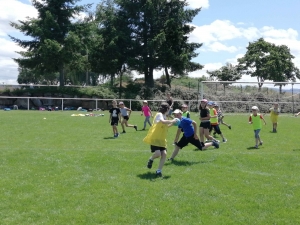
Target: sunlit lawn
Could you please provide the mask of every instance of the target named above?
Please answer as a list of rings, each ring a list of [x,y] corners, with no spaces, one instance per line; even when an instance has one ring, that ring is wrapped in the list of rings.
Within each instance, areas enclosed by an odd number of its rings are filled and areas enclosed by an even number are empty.
[[[127,134],[121,134],[119,138],[113,139],[112,130],[108,121],[108,112],[102,117],[71,117],[76,111],[55,112],[23,111],[0,111],[1,128],[0,145],[0,224],[160,224],[300,224],[300,147],[299,143],[300,131],[300,119],[285,115],[280,115],[278,129],[278,133],[271,133],[272,128],[269,116],[266,116],[267,126],[263,127],[261,134],[264,144],[258,149],[254,149],[254,136],[251,125],[248,124],[248,115],[226,115],[225,121],[233,126],[231,131],[221,124],[221,129],[228,140],[226,144],[221,143],[219,149],[210,148],[206,151],[198,151],[190,144],[179,153],[174,163],[166,162],[163,172],[165,178],[155,178],[154,173],[159,161],[155,161],[152,170],[146,169],[146,163],[151,154],[149,146],[142,141],[148,131],[141,131],[144,118],[139,112],[134,112],[129,122],[138,125],[138,132],[131,128],[126,128]],[[171,126],[168,136],[168,156],[172,153],[172,143],[177,128]],[[192,113],[193,118],[199,125],[196,113]]]

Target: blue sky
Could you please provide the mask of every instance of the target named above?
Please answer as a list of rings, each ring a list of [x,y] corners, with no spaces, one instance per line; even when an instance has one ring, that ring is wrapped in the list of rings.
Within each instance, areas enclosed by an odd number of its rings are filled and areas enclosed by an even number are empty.
[[[237,59],[243,56],[249,43],[257,40],[262,37],[267,41],[280,45],[287,45],[295,57],[294,62],[297,67],[300,68],[300,28],[299,17],[300,0],[253,0],[249,1],[241,0],[187,0],[191,8],[202,7],[201,12],[193,19],[192,25],[196,27],[190,37],[190,41],[203,43],[203,47],[199,49],[199,56],[193,60],[205,66],[203,70],[194,72],[189,75],[192,77],[198,77],[206,74],[206,70],[215,70],[228,63],[237,64]],[[20,56],[14,52],[22,49],[11,42],[7,35],[22,37],[22,35],[9,26],[9,21],[23,20],[27,16],[33,17],[36,16],[36,11],[31,5],[31,0],[0,0],[1,7],[0,10],[0,84],[17,84],[16,80],[18,75],[17,66],[11,58]],[[101,1],[82,0],[78,4],[98,3]],[[257,80],[244,75],[242,81],[255,81]],[[155,71],[156,76],[160,76],[163,72]]]

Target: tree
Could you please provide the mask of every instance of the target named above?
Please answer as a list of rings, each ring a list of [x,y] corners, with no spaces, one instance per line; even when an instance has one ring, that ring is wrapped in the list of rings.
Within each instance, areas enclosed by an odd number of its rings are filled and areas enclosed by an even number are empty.
[[[195,29],[187,23],[191,23],[194,17],[200,12],[200,8],[192,10],[186,10],[185,8],[187,5],[185,1],[170,1],[166,6],[164,18],[159,20],[162,24],[163,29],[163,33],[165,36],[165,40],[162,45],[159,51],[159,58],[165,73],[166,77],[166,82],[171,88],[171,78],[178,78],[185,75],[189,72],[192,72],[204,68],[201,64],[190,61],[199,54],[194,52],[203,45],[199,43],[188,42],[188,35]]]
[[[186,23],[191,22],[193,17],[201,10],[185,10],[184,7],[187,6],[186,0],[181,1],[177,0],[142,0],[138,1],[134,0],[115,0],[119,7],[117,16],[127,23],[125,27],[130,28],[131,49],[133,55],[126,60],[131,69],[135,70],[144,75],[146,87],[154,87],[153,71],[156,69],[164,69],[167,77],[169,74],[169,70],[176,75],[183,75],[188,71],[193,71],[203,67],[199,64],[190,62],[191,59],[197,55],[194,51],[202,45],[188,42],[187,35],[194,29]]]
[[[296,68],[292,60],[295,56],[291,55],[290,50],[286,45],[277,46],[272,44],[272,48],[268,57],[267,55],[268,61],[266,67],[269,72],[270,76],[268,79],[273,81],[276,82],[287,82],[289,81],[296,82],[296,76],[299,80],[300,76],[300,72],[298,68],[297,67]],[[274,84],[280,86],[280,93],[282,93],[282,86],[287,84]]]
[[[211,71],[207,71],[211,78],[215,78],[219,81],[235,81],[241,79],[242,76],[238,71],[236,67],[229,63],[226,63],[226,65],[217,70]],[[225,88],[228,83],[223,83],[224,90],[225,92]]]
[[[91,66],[93,71],[101,74],[105,76],[109,75],[111,79],[111,87],[113,86],[113,82],[116,75],[120,77],[120,91],[122,84],[122,77],[123,73],[127,71],[127,65],[126,63],[130,53],[129,49],[131,49],[130,40],[130,29],[127,28],[127,24],[122,17],[117,17],[118,8],[113,0],[106,0],[97,6],[96,15],[95,13],[96,19],[95,20],[98,25],[97,34],[101,39],[93,45],[92,51],[90,54]]]
[[[257,77],[259,89],[260,90],[265,80],[271,80],[275,82],[282,82],[295,81],[296,77],[300,77],[299,69],[293,64],[292,60],[294,57],[286,45],[277,46],[266,41],[261,37],[258,41],[248,44],[247,51],[244,57],[238,59],[238,71],[245,75],[249,75],[252,77]],[[282,85],[280,83],[280,93]]]
[[[59,72],[60,74],[60,86],[64,86],[65,81],[64,76],[64,72],[65,66],[71,63],[75,59],[77,60],[81,57],[78,51],[81,45],[80,40],[74,31],[75,26],[72,22],[72,19],[81,12],[85,11],[91,5],[81,6],[77,6],[73,5],[79,0],[33,0],[32,3],[38,12],[38,18],[31,18],[27,17],[27,19],[18,23],[11,22],[11,26],[21,31],[27,36],[32,37],[32,40],[22,40],[10,36],[12,40],[27,50],[18,52],[21,56],[21,58],[14,59],[22,68],[33,69],[42,73],[49,74]]]

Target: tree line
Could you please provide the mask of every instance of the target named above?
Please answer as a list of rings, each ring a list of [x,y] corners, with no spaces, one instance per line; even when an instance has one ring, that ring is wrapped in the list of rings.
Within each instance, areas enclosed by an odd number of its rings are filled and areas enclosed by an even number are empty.
[[[202,69],[204,65],[191,61],[198,56],[197,51],[203,44],[190,42],[188,38],[194,28],[190,24],[195,16],[200,12],[201,8],[189,9],[187,0],[103,0],[97,5],[95,10],[91,11],[92,5],[75,5],[80,0],[33,0],[32,3],[38,12],[37,18],[27,17],[27,19],[9,23],[29,38],[25,40],[10,36],[12,40],[25,50],[18,52],[21,57],[13,59],[18,63],[19,71],[17,82],[21,84],[58,84],[62,86],[67,84],[74,85],[97,85],[102,82],[110,81],[111,86],[118,77],[121,87],[123,77],[135,73],[144,75],[145,86],[154,87],[154,79],[153,74],[154,70],[162,70],[166,80],[166,84],[171,86],[171,79],[187,76],[191,72]],[[256,77],[260,89],[266,79],[278,82],[295,81],[300,75],[299,69],[292,62],[293,56],[286,45],[277,46],[261,38],[254,42],[248,44],[246,55],[239,59],[236,67],[229,63],[219,69],[207,72],[211,79],[222,81],[237,81],[244,75]],[[83,19],[78,19],[81,14],[85,15]]]
[[[145,85],[149,87],[154,87],[153,70],[164,70],[168,84],[171,85],[171,78],[183,76],[193,71],[204,68],[201,64],[191,61],[199,54],[195,52],[202,44],[189,42],[188,37],[194,28],[189,24],[201,9],[187,9],[187,1],[171,0],[154,0],[150,1],[142,0],[103,0],[97,6],[94,12],[89,11],[91,5],[76,6],[77,0],[33,0],[32,4],[38,10],[38,18],[28,18],[17,23],[11,22],[11,25],[32,39],[24,40],[13,37],[11,39],[25,49],[19,53],[21,57],[14,59],[19,65],[18,83],[49,84],[59,84],[63,86],[67,84],[76,84],[97,85],[100,79],[113,80],[118,77],[122,80],[123,74],[129,74],[133,71],[144,75]],[[81,13],[85,13],[85,19],[75,19]]]

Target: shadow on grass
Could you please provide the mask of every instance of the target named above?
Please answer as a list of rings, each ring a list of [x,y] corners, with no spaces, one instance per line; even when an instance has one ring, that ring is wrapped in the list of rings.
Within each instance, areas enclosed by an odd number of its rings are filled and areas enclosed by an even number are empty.
[[[168,176],[158,177],[156,176],[155,173],[148,172],[143,174],[138,174],[137,177],[139,177],[141,179],[150,180],[148,181],[152,181],[161,180],[168,179],[172,176]]]
[[[117,139],[114,137],[105,137],[102,139]]]
[[[182,166],[190,166],[201,163],[201,164],[213,162],[215,160],[203,161],[197,161],[199,162],[191,161],[186,161],[182,160],[178,161],[179,160],[173,160],[171,163],[167,164],[164,165],[167,166],[171,165]]]
[[[293,151],[300,151],[300,149],[293,149]]]
[[[254,147],[249,147],[246,149],[251,150],[260,150]]]

